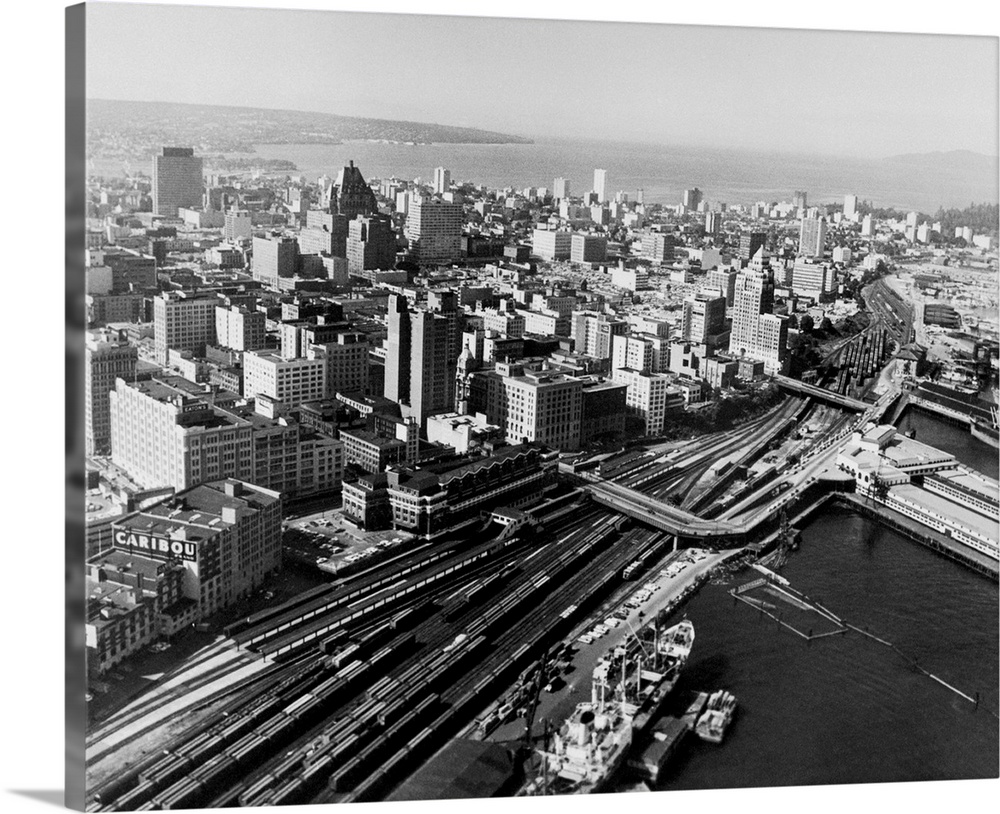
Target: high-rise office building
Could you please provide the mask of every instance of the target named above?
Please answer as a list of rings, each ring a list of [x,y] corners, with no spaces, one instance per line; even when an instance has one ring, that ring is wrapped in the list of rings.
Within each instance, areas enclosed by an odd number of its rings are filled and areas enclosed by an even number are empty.
[[[87,332],[85,346],[85,439],[87,456],[109,454],[111,445],[111,427],[109,394],[115,387],[116,379],[121,378],[127,381],[134,380],[138,355],[137,348],[130,345],[122,332],[104,330]]]
[[[800,231],[799,255],[807,257],[823,257],[826,236],[826,223],[825,218],[819,217],[807,218],[802,219]]]
[[[338,174],[335,184],[335,189],[331,194],[330,213],[344,215],[348,220],[352,220],[359,215],[368,215],[377,211],[378,207],[377,199],[374,192],[365,180],[363,176],[352,160]]]
[[[818,262],[807,262],[803,260],[796,260],[793,267],[791,286],[796,295],[813,298],[818,302],[827,300],[832,298],[836,291],[836,278],[833,268],[826,263]]]
[[[793,205],[803,214],[807,208],[807,191],[795,191],[793,197]]]
[[[873,218],[870,213],[863,218],[862,224],[861,235],[870,237],[874,235],[875,231]]]
[[[851,194],[845,195],[843,214],[846,219],[854,219],[858,212],[858,199],[857,195]]]
[[[349,273],[353,274],[370,269],[390,270],[395,267],[396,253],[396,240],[390,217],[383,215],[357,216],[349,225],[349,230],[346,242],[346,250]]]
[[[648,232],[642,236],[640,255],[644,259],[659,263],[671,263],[674,258],[674,247],[678,244],[674,235],[660,232]]]
[[[390,294],[388,306],[388,336],[386,340],[385,375],[384,396],[400,405],[404,417],[412,417],[425,429],[427,416],[452,410],[454,406],[455,383],[460,339],[456,298],[453,292],[429,292],[427,306],[411,309],[405,296]]]
[[[605,169],[594,169],[594,179],[593,190],[596,194],[598,203],[604,203],[607,201],[606,186],[607,181]]]
[[[194,156],[194,148],[163,147],[160,155],[154,156],[152,170],[152,182],[153,214],[173,218],[178,217],[178,210],[183,207],[197,208],[203,204],[204,191],[203,168],[203,158]]]
[[[500,426],[508,443],[537,442],[563,450],[575,450],[580,444],[583,379],[551,371],[527,371],[517,363],[497,362],[493,370],[474,372],[470,376],[468,409],[473,413],[483,413],[491,424]]]
[[[410,254],[421,264],[446,264],[460,258],[461,252],[462,204],[444,202],[441,198],[413,197],[406,219],[405,233],[410,245]]]
[[[724,296],[700,292],[685,299],[683,304],[681,338],[687,341],[702,344],[708,342],[710,338],[723,333],[725,326],[726,300]]]
[[[169,350],[189,351],[200,356],[204,354],[206,344],[216,344],[216,309],[220,301],[215,296],[184,296],[175,292],[166,292],[154,298],[153,304],[154,340],[156,360],[161,365],[167,364]]]
[[[685,208],[689,210],[696,210],[702,201],[702,191],[696,187],[691,189],[685,189],[683,193],[682,203]]]
[[[254,278],[265,282],[277,278],[289,278],[295,275],[298,261],[299,245],[295,238],[290,236],[272,236],[270,237],[254,237],[252,243],[253,256],[252,261],[252,266]]]
[[[203,387],[174,376],[163,376],[152,380],[129,383],[119,377],[115,389],[109,394],[111,418],[112,460],[144,488],[171,486],[179,490],[210,480],[229,477],[249,479],[253,472],[252,425],[217,408]]]
[[[571,262],[578,263],[597,263],[605,261],[607,254],[607,238],[602,235],[595,235],[579,233],[571,235],[570,258]]]
[[[242,358],[244,387],[243,391],[245,398],[255,398],[262,395],[280,402],[288,408],[293,408],[304,402],[319,401],[327,396],[326,378],[327,366],[325,359],[309,358],[286,359],[274,351],[259,350],[245,352]]]
[[[450,171],[443,167],[437,167],[434,171],[434,175],[433,186],[435,194],[442,195],[450,191],[451,181]]]
[[[764,361],[766,371],[770,373],[778,372],[785,357],[787,338],[787,319],[773,315],[774,293],[774,280],[770,269],[753,264],[738,274],[729,347],[730,354]]]
[[[621,335],[628,333],[629,324],[627,321],[606,314],[589,311],[580,311],[572,313],[572,335],[574,342],[574,351],[599,359],[610,359],[612,355],[612,336]]]
[[[721,216],[723,214],[719,211],[709,211],[706,213],[705,226],[705,231],[707,235],[716,235],[719,233],[721,226]]]
[[[717,268],[709,271],[706,277],[704,288],[708,289],[717,290],[725,299],[727,307],[732,307],[734,303],[737,272],[735,270],[723,268]]]
[[[226,306],[220,303],[215,310],[216,326],[216,340],[220,346],[239,351],[255,350],[264,347],[266,336],[266,315],[263,311],[251,310],[241,305]]]
[[[762,231],[754,231],[750,232],[742,232],[740,236],[740,241],[738,255],[743,260],[749,260],[754,257],[758,250],[766,245],[767,233]]]
[[[570,197],[570,182],[565,178],[559,177],[554,179],[553,195],[554,199],[558,201]]]
[[[236,210],[224,213],[223,237],[225,241],[232,243],[242,239],[249,239],[252,235],[252,227],[251,216],[248,211]]]

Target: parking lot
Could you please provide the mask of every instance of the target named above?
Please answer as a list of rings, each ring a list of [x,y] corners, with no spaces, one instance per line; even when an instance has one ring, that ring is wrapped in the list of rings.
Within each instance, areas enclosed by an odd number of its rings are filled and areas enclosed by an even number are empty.
[[[413,542],[413,536],[405,532],[389,530],[385,531],[367,531],[360,529],[345,519],[338,510],[328,510],[285,521],[283,542],[286,556],[304,564],[311,564],[321,570],[335,575],[344,570],[353,571],[369,564],[373,565],[377,562],[408,547]]]

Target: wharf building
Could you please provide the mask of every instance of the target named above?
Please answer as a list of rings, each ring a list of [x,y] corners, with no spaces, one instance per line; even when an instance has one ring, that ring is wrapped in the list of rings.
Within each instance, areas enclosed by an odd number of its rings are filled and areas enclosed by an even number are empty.
[[[414,197],[410,204],[406,218],[405,235],[409,243],[409,253],[419,264],[440,265],[451,263],[461,256],[461,236],[463,213],[462,204],[446,202],[440,198]]]
[[[837,467],[854,476],[858,494],[876,501],[994,560],[1000,559],[1000,511],[997,497],[1000,486],[996,481],[961,467],[952,455],[896,433],[896,428],[890,425],[870,425],[862,431],[856,431],[837,456]]]
[[[167,365],[169,357],[169,350],[189,351],[196,356],[204,356],[206,345],[216,345],[216,310],[220,302],[216,296],[193,295],[189,296],[179,292],[166,292],[154,298],[153,309],[155,359],[160,365]]]
[[[825,218],[819,217],[807,217],[802,219],[800,228],[799,249],[799,255],[806,257],[822,257],[824,253],[827,227]]]
[[[87,332],[85,347],[85,454],[89,456],[109,454],[111,447],[111,417],[109,394],[114,390],[118,377],[130,382],[135,379],[138,356],[138,350],[129,344],[123,331],[104,330]]]
[[[553,453],[536,444],[519,444],[484,458],[433,465],[418,469],[391,467],[388,471],[361,477],[357,482],[344,485],[343,510],[346,517],[366,530],[393,529],[404,530],[424,539],[435,539],[456,525],[479,517],[481,512],[500,506],[517,507],[529,505],[541,499],[544,488],[551,480]]]
[[[451,411],[454,407],[457,366],[461,337],[458,321],[456,293],[430,291],[427,296],[427,306],[411,308],[404,295],[390,294],[388,302],[388,335],[385,341],[385,372],[384,397],[400,405],[404,417],[413,417],[423,430],[430,415]]]
[[[163,147],[160,155],[154,156],[152,166],[152,186],[153,214],[170,218],[177,218],[179,208],[195,208],[201,206],[204,197],[203,158],[194,156],[194,148],[182,147]]]

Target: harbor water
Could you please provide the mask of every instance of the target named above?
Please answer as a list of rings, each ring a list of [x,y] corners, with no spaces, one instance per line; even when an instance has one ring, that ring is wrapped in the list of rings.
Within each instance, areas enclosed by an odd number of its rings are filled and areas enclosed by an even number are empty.
[[[646,202],[680,203],[683,189],[698,186],[708,199],[736,203],[789,200],[796,189],[807,189],[810,201],[842,201],[845,194],[853,192],[877,205],[936,212],[939,206],[966,206],[969,201],[995,202],[996,187],[981,170],[960,171],[943,167],[923,167],[916,173],[908,164],[889,161],[797,155],[696,147],[573,139],[546,139],[533,144],[446,144],[412,145],[372,142],[348,142],[336,145],[256,144],[259,158],[291,160],[310,181],[324,173],[334,176],[351,159],[367,177],[432,178],[435,166],[449,167],[453,179],[499,187],[552,186],[555,176],[567,177],[576,196],[592,188],[594,167],[606,168],[610,190],[625,190],[631,196],[642,187]]]
[[[961,462],[994,479],[1000,478],[1000,454],[998,450],[974,437],[966,427],[944,421],[923,411],[910,407],[904,413],[898,424],[900,431],[915,430],[915,439],[931,446],[953,454]]]
[[[997,584],[847,509],[829,509],[804,527],[801,549],[793,554],[781,572],[796,588],[857,627],[870,629],[935,675],[970,696],[980,695],[979,708],[916,670],[899,653],[853,631],[808,642],[728,595],[729,586],[707,584],[686,608],[699,636],[678,690],[727,688],[740,702],[734,723],[720,747],[690,738],[658,783],[662,790],[985,778],[998,776],[998,588]],[[758,576],[751,571],[734,580],[734,585]]]

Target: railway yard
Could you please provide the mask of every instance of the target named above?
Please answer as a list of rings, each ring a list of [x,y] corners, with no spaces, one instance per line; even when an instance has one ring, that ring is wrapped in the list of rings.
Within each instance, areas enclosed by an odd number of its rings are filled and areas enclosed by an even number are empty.
[[[317,574],[317,585],[229,622],[211,644],[169,669],[145,691],[93,726],[88,739],[91,811],[384,800],[433,754],[457,737],[531,748],[544,721],[559,721],[577,702],[598,656],[655,611],[682,612],[684,600],[719,564],[771,530],[779,509],[823,474],[836,451],[836,441],[890,400],[886,397],[860,417],[839,398],[845,395],[833,380],[828,402],[811,391],[791,391],[772,411],[729,430],[689,441],[664,443],[601,455],[563,458],[557,482],[520,521],[505,526],[484,516],[478,526],[433,542],[408,541],[339,574],[322,563],[295,562]],[[849,395],[868,398],[887,348],[907,333],[884,312],[860,335],[839,347],[830,364],[864,371],[868,386]],[[371,540],[349,542],[333,513],[294,522],[294,529],[339,539],[344,552]]]

